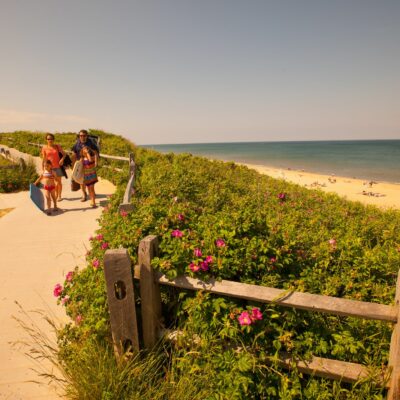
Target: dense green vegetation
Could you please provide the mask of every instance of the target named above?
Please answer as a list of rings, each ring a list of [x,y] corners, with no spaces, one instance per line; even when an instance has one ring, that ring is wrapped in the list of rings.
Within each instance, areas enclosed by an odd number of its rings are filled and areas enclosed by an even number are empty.
[[[34,164],[26,163],[22,160],[19,161],[19,163],[14,163],[0,156],[0,193],[8,193],[20,191],[29,189],[29,184],[35,181],[38,176]]]
[[[113,361],[109,322],[102,269],[104,252],[109,248],[126,247],[136,264],[138,243],[149,234],[156,234],[160,241],[160,253],[153,265],[171,278],[184,274],[205,279],[212,277],[281,288],[387,304],[393,303],[395,282],[400,261],[400,212],[395,210],[386,212],[343,200],[337,196],[309,190],[261,175],[245,167],[186,155],[160,154],[147,150],[135,148],[121,138],[101,133],[112,145],[104,153],[122,155],[133,147],[138,168],[134,211],[128,214],[118,212],[128,172],[110,174],[110,169],[102,167],[101,172],[112,177],[120,185],[103,214],[100,231],[93,236],[86,270],[69,272],[65,281],[54,290],[74,322],[66,326],[59,334],[60,357],[70,383],[71,398],[133,399],[137,398],[276,399],[381,399],[385,394],[371,379],[352,385],[299,374],[294,368],[290,373],[269,362],[282,351],[305,360],[312,355],[362,363],[377,371],[387,362],[392,324],[313,313],[198,293],[163,288],[164,318],[166,327],[182,329],[183,334],[175,344],[160,343],[159,353],[129,361],[129,370]],[[157,396],[147,397],[140,392],[146,384],[159,389]],[[157,364],[154,375],[143,383],[140,376],[153,363]],[[187,387],[186,397],[174,397],[174,387],[177,392]],[[103,373],[104,362],[114,371],[113,377]],[[76,394],[77,387],[87,388],[86,396]],[[91,390],[102,395],[90,397]]]

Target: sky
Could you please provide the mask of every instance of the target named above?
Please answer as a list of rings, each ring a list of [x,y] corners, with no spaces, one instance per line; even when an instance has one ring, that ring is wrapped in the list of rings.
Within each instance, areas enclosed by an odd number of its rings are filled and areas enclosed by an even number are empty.
[[[112,0],[0,0],[0,132],[19,130],[58,132],[95,128],[122,135],[138,144],[351,139],[400,139],[400,0],[394,0],[196,0]]]

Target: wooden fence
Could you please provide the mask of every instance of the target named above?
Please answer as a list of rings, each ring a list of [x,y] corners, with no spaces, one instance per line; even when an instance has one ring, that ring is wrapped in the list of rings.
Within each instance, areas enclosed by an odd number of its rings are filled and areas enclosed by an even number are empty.
[[[274,303],[280,306],[296,308],[315,312],[392,322],[394,326],[390,347],[389,365],[373,377],[378,384],[389,389],[388,400],[400,399],[400,350],[399,313],[400,279],[398,279],[396,289],[396,300],[394,306],[352,300],[327,296],[304,293],[223,280],[221,281],[211,280],[207,282],[185,276],[179,277],[171,281],[151,267],[151,260],[158,252],[158,242],[156,236],[147,236],[139,245],[139,264],[132,268],[127,249],[110,250],[106,251],[104,262],[104,270],[107,286],[108,303],[110,312],[112,333],[117,354],[121,356],[129,345],[135,350],[139,351],[139,340],[133,289],[133,278],[140,280],[141,322],[144,348],[153,348],[162,335],[161,322],[161,300],[159,286],[161,284],[184,289],[197,290],[264,303]],[[294,360],[289,354],[281,354],[278,364],[289,369],[295,364],[299,372],[347,382],[353,382],[373,376],[369,368],[360,364],[317,357],[313,357],[310,361]]]

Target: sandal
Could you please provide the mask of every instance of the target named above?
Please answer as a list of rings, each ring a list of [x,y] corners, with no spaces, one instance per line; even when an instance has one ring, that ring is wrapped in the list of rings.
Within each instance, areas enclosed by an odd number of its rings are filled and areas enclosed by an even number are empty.
[[[87,199],[87,194],[85,193],[81,198],[81,202],[85,202]]]
[[[94,203],[92,203],[91,206],[93,208],[97,208],[97,205]]]

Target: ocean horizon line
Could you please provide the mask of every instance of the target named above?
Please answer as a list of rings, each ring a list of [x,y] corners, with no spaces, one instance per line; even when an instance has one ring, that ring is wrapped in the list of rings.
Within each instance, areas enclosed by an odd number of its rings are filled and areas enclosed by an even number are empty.
[[[243,144],[266,143],[326,143],[330,142],[334,143],[345,142],[381,142],[400,141],[400,137],[399,139],[388,138],[390,139],[328,139],[320,140],[322,139],[300,140],[275,140],[243,141],[228,141],[206,142],[189,142],[167,143],[139,144],[136,146],[140,147],[161,146],[197,145],[201,145],[228,144]]]

